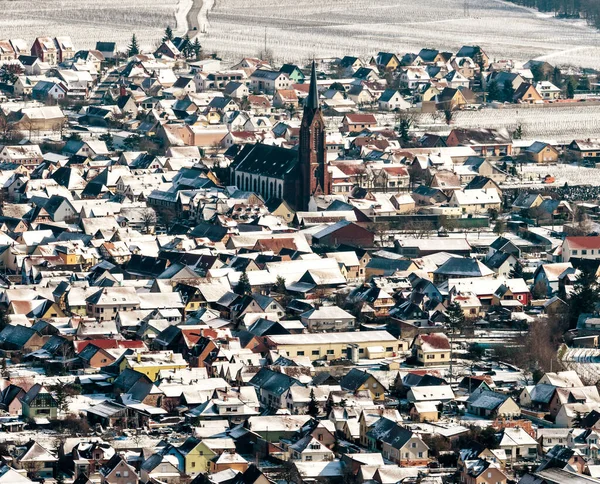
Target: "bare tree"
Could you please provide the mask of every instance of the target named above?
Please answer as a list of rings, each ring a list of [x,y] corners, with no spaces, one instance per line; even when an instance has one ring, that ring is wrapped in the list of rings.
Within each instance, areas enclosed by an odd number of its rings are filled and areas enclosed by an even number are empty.
[[[156,225],[156,213],[151,208],[147,208],[141,213],[141,218],[144,229],[147,234],[152,232],[152,228]]]

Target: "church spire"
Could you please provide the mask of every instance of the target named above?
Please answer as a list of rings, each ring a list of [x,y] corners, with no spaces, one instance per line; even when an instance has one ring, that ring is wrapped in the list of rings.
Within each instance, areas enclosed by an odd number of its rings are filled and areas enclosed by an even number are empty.
[[[309,94],[306,100],[305,108],[315,110],[319,109],[319,99],[317,85],[317,81],[316,68],[314,59],[312,63],[310,85],[309,90]]]

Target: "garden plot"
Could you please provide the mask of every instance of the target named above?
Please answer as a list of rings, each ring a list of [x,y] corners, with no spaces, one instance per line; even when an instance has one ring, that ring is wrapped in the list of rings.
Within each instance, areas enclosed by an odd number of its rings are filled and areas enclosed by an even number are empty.
[[[600,33],[579,22],[570,22],[539,15],[528,9],[496,0],[472,0],[466,16],[463,0],[338,0],[325,2],[312,0],[219,0],[209,13],[207,34],[203,36],[203,45],[229,58],[254,55],[263,50],[266,32],[268,49],[272,50],[276,59],[282,61],[303,62],[314,56],[360,55],[367,57],[381,50],[399,53],[418,52],[423,46],[454,51],[464,44],[480,44],[493,59],[512,58],[524,60],[542,57],[559,64],[571,64],[600,68]]]
[[[167,24],[176,27],[176,15],[178,11],[178,0],[146,0],[142,1],[128,0],[124,1],[112,0],[59,0],[54,2],[47,0],[0,0],[0,38],[22,38],[31,43],[38,36],[53,36],[69,35],[73,41],[76,49],[93,48],[97,41],[116,41],[120,49],[124,49],[128,44],[134,32],[137,36],[141,46],[151,50],[160,39]],[[185,0],[180,0],[182,9],[186,6]],[[178,19],[185,19],[185,15],[177,15]]]

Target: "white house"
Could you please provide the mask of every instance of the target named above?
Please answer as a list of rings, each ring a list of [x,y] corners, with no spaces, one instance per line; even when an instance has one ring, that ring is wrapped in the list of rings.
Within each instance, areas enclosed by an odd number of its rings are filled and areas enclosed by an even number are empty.
[[[540,81],[535,84],[535,88],[540,95],[541,95],[544,100],[555,100],[560,98],[561,93],[561,89],[556,86],[552,83],[548,81]]]
[[[405,100],[402,96],[398,90],[392,89],[386,89],[382,94],[378,101],[379,109],[385,111],[406,110],[410,108],[410,103]]]

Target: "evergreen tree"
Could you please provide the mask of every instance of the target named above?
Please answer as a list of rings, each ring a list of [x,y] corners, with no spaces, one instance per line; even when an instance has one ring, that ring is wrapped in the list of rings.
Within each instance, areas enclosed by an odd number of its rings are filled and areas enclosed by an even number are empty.
[[[465,321],[465,316],[461,306],[457,301],[453,301],[448,307],[446,311],[447,315],[448,322],[454,333],[455,329],[461,330],[464,325]]]
[[[489,84],[488,89],[488,101],[496,101],[500,100],[501,96],[501,95],[500,91],[498,87],[498,83],[494,80]]]
[[[521,124],[519,124],[516,129],[513,133],[513,139],[522,139],[523,135],[523,129]]]
[[[250,295],[252,292],[251,287],[248,276],[245,269],[240,277],[240,278],[236,287],[236,293],[240,295]]]
[[[410,136],[409,131],[410,127],[410,123],[407,119],[402,119],[399,125],[400,137],[404,147],[406,145],[410,142]]]
[[[196,60],[200,60],[201,56],[202,48],[198,38],[196,37],[192,45],[192,50]]]
[[[479,46],[475,46],[472,61],[478,66],[480,70],[480,72],[483,72],[485,68],[485,60],[483,54],[483,52]]]
[[[584,91],[589,91],[590,89],[590,81],[588,76],[582,76],[579,80],[579,82],[578,89]]]
[[[555,67],[553,71],[552,78],[552,82],[555,86],[560,87],[561,87],[562,81],[562,75],[561,71],[559,67]]]
[[[595,273],[587,268],[584,268],[577,277],[573,286],[573,289],[568,300],[571,328],[574,328],[580,315],[588,313],[594,313],[596,309],[596,305],[600,302],[599,285]]]
[[[518,258],[515,264],[511,270],[509,274],[509,277],[513,279],[520,279],[524,278],[524,275],[523,266],[520,261]]]
[[[136,55],[140,53],[139,45],[135,33],[132,36],[130,44],[128,47],[127,53],[129,57],[132,56]]]
[[[310,396],[310,400],[308,404],[307,414],[315,418],[319,415],[319,407],[315,396],[314,389],[311,389]]]
[[[503,100],[506,102],[512,103],[514,101],[514,97],[515,91],[512,82],[508,80],[507,79],[504,83],[503,88]]]
[[[286,280],[282,276],[278,276],[276,279],[276,284],[275,289],[277,293],[282,294],[286,294],[287,292],[286,285]]]
[[[192,44],[188,34],[186,34],[183,41],[183,45],[182,52],[186,58],[190,58],[193,55]]]
[[[572,77],[568,79],[566,88],[567,94],[567,98],[569,99],[573,99],[575,95],[575,82]]]
[[[111,133],[105,133],[101,135],[100,134],[99,139],[100,141],[104,141],[109,151],[113,151],[114,147],[114,141],[113,137]]]
[[[500,236],[506,231],[506,224],[505,220],[501,219],[498,219],[494,227],[494,233]]]
[[[174,37],[173,34],[172,28],[169,26],[168,25],[165,29],[165,34],[162,39],[163,42],[170,41],[172,41]]]
[[[542,66],[542,64],[538,62],[537,62],[532,65],[531,65],[530,69],[532,73],[534,82],[538,82],[544,80],[545,76]]]

